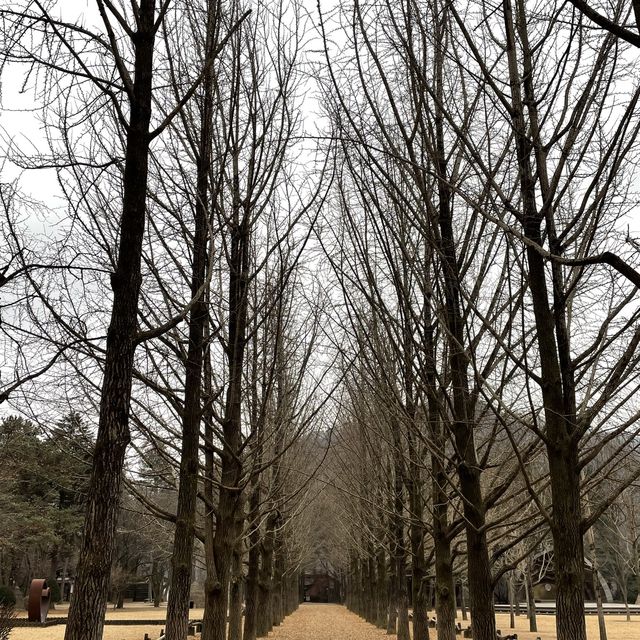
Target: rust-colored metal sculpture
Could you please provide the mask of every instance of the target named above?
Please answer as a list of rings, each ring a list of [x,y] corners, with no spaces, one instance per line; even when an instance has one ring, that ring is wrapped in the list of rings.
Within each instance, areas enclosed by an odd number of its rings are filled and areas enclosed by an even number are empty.
[[[45,623],[48,614],[50,598],[50,590],[45,579],[33,579],[29,588],[28,605],[28,621]]]

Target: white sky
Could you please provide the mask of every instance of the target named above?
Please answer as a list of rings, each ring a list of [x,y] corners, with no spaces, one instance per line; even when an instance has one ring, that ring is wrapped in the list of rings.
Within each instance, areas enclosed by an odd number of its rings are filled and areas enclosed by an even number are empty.
[[[46,152],[46,142],[37,106],[30,91],[21,92],[24,71],[8,65],[2,73],[2,87],[0,109],[0,144],[6,149],[9,144],[15,144],[25,151],[41,149]],[[53,170],[22,171],[10,162],[4,162],[0,167],[0,182],[5,183],[19,179],[20,187],[24,192],[46,203],[53,210],[65,206]],[[59,0],[56,6],[57,14],[65,20],[73,21],[80,17],[87,24],[100,24],[95,2],[87,0]],[[306,119],[305,128],[312,130],[321,124],[318,120],[319,107],[310,96],[305,113]],[[627,222],[633,235],[640,236],[640,208],[636,208],[634,212],[627,217]],[[304,0],[304,7],[313,18],[314,25],[318,24],[316,4],[315,0]],[[32,221],[32,230],[44,231],[46,222],[34,217]],[[322,2],[323,11],[328,13],[335,8],[335,0],[328,2]],[[0,406],[0,414],[10,411],[9,407],[5,404]],[[49,222],[56,222],[55,213]]]

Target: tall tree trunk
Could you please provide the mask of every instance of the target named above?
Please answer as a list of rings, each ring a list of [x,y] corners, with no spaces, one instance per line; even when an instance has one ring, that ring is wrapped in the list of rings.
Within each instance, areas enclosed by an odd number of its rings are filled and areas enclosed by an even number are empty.
[[[495,637],[495,615],[493,605],[493,597],[492,578],[488,554],[488,548],[484,527],[485,523],[484,508],[479,506],[482,502],[479,478],[479,473],[474,469],[468,467],[460,469],[464,479],[461,484],[467,484],[467,490],[462,492],[466,500],[472,499],[465,506],[466,524],[468,575],[471,616],[474,637],[483,640]]]
[[[301,592],[300,585],[303,581],[303,576],[298,569],[292,577],[292,590],[291,594],[292,600],[291,613],[295,612],[298,609],[301,602]],[[343,595],[342,591],[343,579],[341,572],[338,584],[338,603],[343,604]]]
[[[634,562],[635,568],[636,584],[637,594],[635,603],[640,605],[640,537],[637,535],[635,518],[635,511],[634,509],[631,525],[632,529]]]
[[[188,631],[189,609],[195,529],[198,480],[202,377],[205,327],[208,317],[204,294],[204,286],[206,277],[209,212],[209,176],[211,161],[213,116],[213,70],[210,66],[203,85],[203,99],[198,156],[196,162],[196,193],[191,284],[191,296],[195,300],[189,316],[187,357],[185,379],[185,399],[182,420],[182,441],[177,510],[171,565],[171,577],[165,633],[166,640],[184,640]],[[205,49],[208,53],[213,49],[214,19],[213,3],[209,1],[207,11],[207,40]]]
[[[526,253],[529,270],[528,279],[532,298],[540,362],[548,460],[553,507],[552,516],[552,530],[556,583],[556,625],[558,640],[586,640],[586,629],[584,616],[584,557],[580,495],[580,475],[577,428],[575,422],[575,395],[569,349],[563,327],[564,304],[558,286],[558,265],[552,267],[555,295],[552,312],[547,285],[547,273],[542,256],[531,245],[527,245]],[[535,98],[528,80],[524,82],[530,119],[527,123],[521,92],[521,79],[518,66],[519,56],[516,48],[515,23],[511,0],[503,0],[503,5],[512,107],[511,114],[517,154],[525,236],[539,246],[543,245],[542,223],[545,217],[538,210],[532,158],[534,147],[530,137],[531,121],[535,124]],[[524,72],[527,78],[534,73],[528,63],[531,55],[526,44],[526,25],[519,24],[524,55]]]
[[[141,279],[141,257],[146,218],[146,200],[151,111],[154,40],[155,0],[140,0],[138,14],[138,30],[135,42],[134,78],[126,143],[123,189],[123,204],[116,269],[111,278],[113,297],[111,318],[107,334],[105,361],[101,393],[98,427],[86,504],[86,515],[75,581],[75,587],[65,632],[65,640],[101,640],[113,557],[115,536],[120,500],[121,478],[126,450],[130,440],[129,417],[134,355],[138,330],[137,317]]]
[[[408,497],[409,515],[409,533],[411,549],[411,568],[412,574],[411,595],[413,614],[413,640],[428,640],[429,636],[426,596],[423,583],[427,575],[427,570],[424,545],[425,529],[423,521],[424,509],[422,493],[422,479],[420,471],[420,455],[416,442],[419,432],[416,421],[415,381],[414,370],[415,363],[412,316],[408,311],[404,314],[403,339],[403,375],[405,392],[406,438],[408,449],[408,473],[404,479]],[[398,295],[402,301],[404,297],[402,293],[410,288],[410,280],[406,265],[403,265],[403,292]]]
[[[624,579],[621,582],[621,590],[622,590],[626,616],[626,621],[629,622],[631,621],[631,613],[628,600],[628,588]]]
[[[375,624],[376,614],[375,589],[376,581],[375,560],[375,556],[371,540],[369,540],[367,545],[366,576],[364,583],[366,603],[365,610],[365,618],[370,624]]]
[[[395,604],[397,612],[397,640],[410,640],[406,572],[406,560],[405,537],[403,517],[404,502],[403,497],[403,486],[400,453],[397,449],[394,464],[394,511],[392,517],[392,527],[394,538],[394,551],[395,571],[394,575],[395,587]]]
[[[531,573],[531,559],[527,558],[526,562],[525,583],[527,602],[527,606],[529,622],[529,628],[530,632],[537,632],[537,621],[535,600],[533,590],[533,585]]]
[[[635,565],[636,569],[636,587],[637,589],[636,604],[640,604],[640,552],[638,549],[638,543],[634,542]]]
[[[243,591],[242,552],[242,542],[240,539],[234,551],[233,558],[232,578],[230,589],[229,619],[228,640],[240,640],[242,636],[242,613]]]
[[[259,584],[258,614],[257,629],[257,637],[265,637],[271,629],[272,617],[272,600],[271,595],[273,575],[273,564],[274,550],[275,530],[278,520],[278,514],[274,512],[267,519],[265,535],[263,541],[261,553],[261,562]]]
[[[292,576],[291,593],[291,604],[289,614],[291,614],[299,608],[300,600],[300,590],[299,586],[302,578],[297,570]],[[341,590],[342,582],[342,577],[341,575],[338,584],[338,603],[342,604],[343,603]]]
[[[260,539],[259,524],[254,514],[259,508],[259,494],[254,490],[252,493],[249,519],[253,524],[249,536],[249,546],[248,563],[246,585],[246,598],[245,613],[243,635],[243,640],[255,640],[256,636],[259,589],[259,565],[260,551],[259,547]]]
[[[247,204],[241,204],[239,186],[239,148],[233,149],[233,216],[228,228],[230,242],[229,261],[229,302],[227,358],[229,375],[222,428],[224,438],[221,456],[221,479],[218,499],[216,526],[213,542],[213,551],[216,579],[216,589],[211,591],[205,603],[205,615],[211,621],[203,626],[203,640],[225,640],[233,553],[242,529],[239,515],[243,507],[243,498],[240,486],[242,474],[241,446],[242,442],[242,380],[246,341],[250,252],[250,212]]]
[[[433,533],[435,561],[436,599],[437,636],[439,640],[455,640],[455,629],[456,609],[454,589],[453,563],[451,551],[448,522],[448,496],[446,490],[446,475],[439,452],[433,452],[432,459]]]
[[[249,523],[250,521],[248,564],[246,584],[246,602],[243,635],[243,640],[255,640],[257,629],[257,621],[259,597],[259,572],[260,550],[260,531],[259,527],[260,511],[260,487],[258,475],[254,474],[251,481],[251,493],[249,503]],[[260,456],[256,464],[260,466]]]
[[[461,304],[462,299],[460,277],[452,219],[453,195],[449,181],[444,126],[444,115],[441,108],[444,82],[443,57],[440,52],[436,59],[436,91],[439,98],[435,118],[436,140],[435,158],[438,177],[438,225],[440,232],[440,250],[444,282],[446,321],[448,331],[449,363],[451,383],[453,423],[451,427],[455,441],[459,484],[464,506],[469,591],[473,633],[474,640],[494,640],[496,635],[492,580],[485,526],[485,508],[481,485],[481,470],[478,462],[474,436],[474,410],[470,402],[468,374],[468,359],[465,349],[465,332]],[[439,27],[444,35],[444,18]]]
[[[348,586],[350,609],[352,612],[357,613],[357,583],[358,577],[357,559],[355,551],[350,552],[351,557],[350,560],[350,567],[348,579]]]
[[[600,578],[597,554],[597,550],[594,527],[590,527],[586,534],[588,542],[589,554],[592,566],[592,584],[596,600],[597,614],[598,618],[599,636],[599,640],[607,640],[607,633],[603,607],[602,590],[600,582]],[[587,517],[590,513],[589,498],[587,497],[584,512]]]
[[[264,412],[259,409],[258,384],[258,368],[259,352],[257,318],[254,318],[254,324],[252,332],[252,344],[253,348],[251,366],[251,412],[250,416],[251,436],[254,442],[253,471],[250,477],[249,511],[248,515],[249,531],[248,537],[249,545],[247,575],[245,587],[245,610],[243,630],[243,640],[256,640],[259,591],[260,535],[261,499],[260,469],[262,465],[263,450]],[[262,403],[263,409],[268,391],[263,394]],[[263,379],[262,389],[270,387]],[[254,308],[258,302],[254,299]],[[254,290],[254,297],[258,294]]]
[[[281,455],[284,449],[287,422],[286,414],[290,409],[287,403],[288,394],[286,385],[284,353],[282,349],[282,308],[279,304],[276,320],[274,347],[276,390],[275,410],[273,423],[275,440],[273,454],[275,462],[272,466],[271,488],[272,502],[272,512],[267,521],[268,531],[264,539],[268,538],[268,544],[264,546],[263,564],[265,567],[263,597],[267,599],[264,609],[265,620],[261,626],[259,623],[258,635],[264,635],[282,620],[282,582],[285,570],[284,543],[282,535],[283,517],[279,510],[279,500],[281,493]],[[279,300],[282,301],[282,292]]]
[[[210,627],[214,624],[212,601],[215,599],[219,584],[216,570],[214,549],[215,521],[214,495],[215,469],[214,450],[212,444],[214,440],[214,430],[213,425],[214,418],[210,402],[212,395],[212,370],[210,354],[208,352],[204,362],[204,387],[208,402],[203,416],[204,420],[205,442],[204,448],[205,466],[205,473],[203,490],[205,506],[205,512],[203,521],[206,575],[204,588],[205,606],[203,618],[203,636],[205,628]],[[207,324],[207,338],[209,333]]]
[[[397,558],[398,566],[396,577],[398,581],[397,592],[397,636],[398,640],[410,640],[410,635],[408,609],[408,599],[406,579],[406,556],[403,554]]]
[[[429,635],[426,592],[424,585],[427,575],[427,569],[425,557],[424,540],[425,532],[422,520],[423,516],[422,498],[420,494],[420,477],[417,463],[414,459],[410,465],[408,488],[410,508],[410,528],[412,575],[413,640],[428,640]]]
[[[432,443],[431,464],[432,531],[435,561],[435,607],[437,623],[437,640],[455,640],[456,607],[451,544],[448,519],[449,496],[447,491],[448,481],[445,465],[447,441],[441,416],[440,402],[437,391],[439,387],[436,372],[437,357],[433,329],[431,299],[427,299],[423,310],[424,320],[424,348],[426,355],[425,373],[427,386],[428,432]],[[425,256],[425,263],[431,266],[431,256]],[[428,266],[427,279],[432,275]],[[429,607],[433,598],[429,594]]]
[[[386,633],[389,635],[394,635],[397,631],[398,609],[398,603],[397,586],[398,582],[397,577],[397,564],[395,554],[394,552],[391,557],[391,570],[388,582],[388,594],[387,599],[388,603],[387,614],[387,624]]]
[[[513,629],[515,628],[515,592],[513,571],[510,571],[508,578],[508,599],[509,603],[510,623],[510,628]]]
[[[377,566],[376,575],[376,626],[382,629],[386,628],[387,608],[387,596],[388,592],[387,579],[386,554],[384,547],[380,546],[376,555],[376,562]]]
[[[276,534],[275,538],[274,557],[274,568],[272,588],[272,622],[273,626],[279,626],[284,617],[283,610],[283,588],[285,564],[285,555],[284,542],[282,538],[281,528]]]
[[[581,527],[580,478],[577,450],[571,442],[568,447],[548,447],[548,453],[553,505],[553,520],[554,566],[556,578],[556,626],[559,640],[586,640],[586,631],[584,615],[584,561],[583,538]],[[548,429],[551,434],[556,429]],[[550,442],[555,439],[551,435]]]
[[[211,589],[206,591],[205,610],[203,629],[203,640],[225,640],[226,636],[230,585],[232,577],[233,559],[233,552],[242,531],[237,526],[237,514],[242,507],[242,499],[237,484],[240,478],[239,463],[235,457],[228,456],[226,464],[223,462],[215,531],[212,543],[213,561],[215,581]]]
[[[437,634],[438,640],[455,640],[455,620],[456,616],[454,592],[454,580],[452,568],[453,564],[451,554],[450,542],[447,534],[442,533],[440,525],[434,519],[434,523],[438,528],[438,532],[434,531],[435,559],[436,585],[436,604]]]
[[[465,581],[461,580],[461,592],[460,603],[462,620],[464,621],[468,620],[468,616],[466,602],[464,582]],[[456,611],[454,606],[454,616]]]
[[[445,276],[445,292],[447,312],[447,321],[450,334],[449,347],[449,358],[451,371],[454,419],[452,427],[456,446],[456,454],[459,461],[457,467],[461,494],[463,498],[467,547],[467,559],[471,614],[474,638],[478,640],[493,640],[496,634],[492,580],[485,526],[485,509],[480,480],[481,473],[477,458],[473,430],[474,421],[468,401],[467,357],[464,351],[464,332],[462,315],[460,309],[460,286],[451,213],[451,195],[448,186],[443,182],[446,178],[445,155],[441,154],[439,190],[440,194],[440,208],[439,223],[442,240],[443,269]],[[442,128],[441,115],[436,126]]]
[[[367,558],[360,558],[360,611],[359,615],[366,620],[368,612],[369,603],[368,598],[368,562]]]
[[[151,596],[154,608],[159,608],[161,602],[162,596],[163,576],[164,572],[160,569],[158,560],[154,557],[152,564],[152,569],[150,578]]]

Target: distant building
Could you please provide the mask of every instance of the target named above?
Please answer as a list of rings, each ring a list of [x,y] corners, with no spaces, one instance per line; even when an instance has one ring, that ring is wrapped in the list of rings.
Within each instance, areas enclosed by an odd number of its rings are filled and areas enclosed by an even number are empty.
[[[531,563],[533,589],[534,601],[555,601],[556,597],[556,580],[553,559],[553,551],[548,550],[533,556]],[[593,588],[593,570],[591,562],[585,558],[584,561],[584,573],[585,581],[584,598],[588,601],[596,600]]]
[[[338,579],[326,573],[305,572],[303,577],[304,585],[304,602],[337,603],[341,603],[341,594],[340,583]]]

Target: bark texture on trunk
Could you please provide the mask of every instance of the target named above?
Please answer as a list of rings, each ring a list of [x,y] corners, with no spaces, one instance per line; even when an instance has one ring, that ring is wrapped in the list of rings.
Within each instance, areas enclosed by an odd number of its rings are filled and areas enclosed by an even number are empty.
[[[584,553],[581,520],[580,474],[576,448],[571,445],[563,451],[555,448],[548,451],[553,507],[553,520],[554,566],[556,578],[556,626],[559,640],[586,640],[586,628],[584,616]]]
[[[136,348],[138,303],[141,284],[141,256],[146,217],[146,196],[148,175],[149,131],[151,114],[154,38],[155,0],[141,0],[134,56],[134,82],[130,105],[129,126],[126,137],[123,204],[116,271],[112,274],[113,305],[107,336],[105,363],[101,392],[98,431],[94,450],[90,482],[87,497],[83,539],[76,572],[75,587],[65,633],[65,640],[101,640],[108,592],[120,498],[121,477],[126,449],[130,440],[129,419],[134,353]]]

